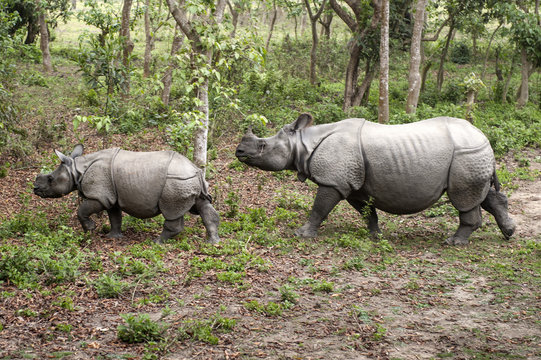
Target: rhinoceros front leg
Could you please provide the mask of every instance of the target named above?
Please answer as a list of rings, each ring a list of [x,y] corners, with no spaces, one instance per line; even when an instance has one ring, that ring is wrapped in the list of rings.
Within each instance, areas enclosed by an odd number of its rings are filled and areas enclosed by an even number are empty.
[[[339,192],[333,188],[324,186],[319,186],[317,192],[313,207],[308,221],[300,228],[295,233],[296,236],[305,237],[316,237],[318,228],[332,210],[342,198]]]
[[[108,215],[110,222],[111,227],[110,231],[106,236],[110,238],[121,238],[122,236],[121,230],[122,218],[122,212],[119,206],[117,205],[116,205],[112,208],[107,210]]]
[[[480,206],[475,206],[472,210],[465,212],[459,211],[459,217],[460,221],[459,226],[455,234],[451,237],[446,240],[446,243],[450,245],[466,245],[470,242],[468,239],[472,232],[481,226],[482,220]]]
[[[86,199],[82,201],[77,213],[78,218],[84,231],[93,231],[96,227],[95,223],[91,218],[90,220],[90,215],[98,213],[106,209],[104,207],[98,200]]]

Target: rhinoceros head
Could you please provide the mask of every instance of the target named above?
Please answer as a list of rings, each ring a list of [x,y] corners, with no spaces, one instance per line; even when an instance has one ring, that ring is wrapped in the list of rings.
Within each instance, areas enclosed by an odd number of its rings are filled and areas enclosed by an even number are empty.
[[[60,158],[61,163],[57,169],[48,174],[38,174],[34,184],[34,193],[43,198],[57,198],[67,194],[76,189],[75,182],[72,169],[73,167],[74,158],[81,155],[83,151],[83,146],[79,144],[74,149],[70,156],[66,156],[57,150],[55,150],[56,155]]]
[[[293,169],[294,149],[296,138],[296,133],[305,128],[311,126],[313,119],[310,114],[301,114],[297,120],[290,124],[286,125],[281,129],[274,136],[266,138],[259,138],[252,133],[251,129],[244,135],[236,150],[235,155],[240,161],[263,170],[272,171],[278,171],[286,169]]]

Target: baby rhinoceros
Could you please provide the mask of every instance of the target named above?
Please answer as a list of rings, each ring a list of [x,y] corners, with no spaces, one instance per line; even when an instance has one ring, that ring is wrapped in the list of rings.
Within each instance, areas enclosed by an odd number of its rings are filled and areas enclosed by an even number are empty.
[[[219,215],[212,206],[207,184],[203,177],[202,171],[185,157],[173,151],[134,152],[113,148],[96,152],[83,156],[83,145],[77,145],[69,157],[55,150],[61,161],[60,166],[50,174],[39,174],[34,184],[34,193],[43,198],[58,198],[77,189],[83,199],[76,214],[85,232],[93,230],[97,225],[88,216],[106,210],[108,214],[112,230],[106,236],[114,238],[121,238],[122,211],[138,218],[148,218],[156,216],[161,213],[165,219],[162,234],[155,241],[160,243],[178,234],[183,230],[185,213],[189,211],[201,216],[207,231],[207,242],[216,243],[220,240],[218,236]]]
[[[373,233],[380,233],[376,209],[395,214],[409,214],[421,211],[433,204],[446,192],[452,204],[459,212],[459,227],[455,234],[446,240],[449,245],[467,245],[470,234],[481,225],[481,207],[492,214],[505,237],[509,238],[515,230],[515,224],[508,214],[506,196],[500,193],[493,152],[487,139],[482,132],[465,120],[447,117],[440,117],[403,125],[384,125],[370,122],[363,119],[349,119],[330,124],[312,126],[313,118],[308,114],[302,114],[296,121],[283,127],[274,137],[258,138],[249,130],[236,149],[236,155],[240,161],[263,170],[276,171],[287,169],[297,171],[300,180],[310,179],[319,185],[309,220],[295,232],[297,236],[316,237],[318,227],[340,200],[345,199],[358,211],[367,218],[369,230]]]

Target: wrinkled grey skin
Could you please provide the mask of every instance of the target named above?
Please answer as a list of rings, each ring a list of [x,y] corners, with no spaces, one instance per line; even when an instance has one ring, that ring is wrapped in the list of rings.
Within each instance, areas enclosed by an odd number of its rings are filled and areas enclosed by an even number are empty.
[[[499,192],[499,184],[496,176],[494,155],[487,138],[476,128],[465,120],[447,117],[440,117],[403,125],[385,125],[369,122],[363,119],[348,119],[336,123],[312,126],[313,118],[308,114],[302,114],[296,121],[283,127],[274,137],[258,138],[249,130],[236,149],[236,155],[240,161],[263,170],[276,171],[287,169],[297,171],[300,180],[310,179],[319,186],[309,220],[295,232],[297,236],[316,237],[318,227],[340,200],[345,199],[366,218],[371,233],[380,233],[376,208],[394,214],[407,214],[419,212],[434,204],[446,191],[453,206],[458,209],[460,222],[458,229],[446,242],[453,245],[467,245],[470,234],[481,225],[481,207],[492,214],[505,237],[509,238],[515,230],[515,224],[508,214],[506,196]]]
[[[159,243],[175,236],[184,229],[184,214],[189,211],[200,215],[207,230],[207,242],[216,243],[220,240],[218,236],[219,215],[212,206],[206,182],[203,178],[202,171],[182,155],[172,151],[148,152],[134,152],[121,150],[117,148],[103,150],[83,156],[83,145],[77,145],[70,156],[55,151],[61,162],[60,166],[50,174],[38,174],[34,184],[34,193],[43,198],[56,198],[78,190],[83,199],[76,214],[85,232],[93,230],[97,225],[88,216],[106,210],[110,219],[111,230],[106,236],[114,238],[121,238],[122,211],[138,218],[148,218],[163,214],[165,221],[162,233],[155,241]]]

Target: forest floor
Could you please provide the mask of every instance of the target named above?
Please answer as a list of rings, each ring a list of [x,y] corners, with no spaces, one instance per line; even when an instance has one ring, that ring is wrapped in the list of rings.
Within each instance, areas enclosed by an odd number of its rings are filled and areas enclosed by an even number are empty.
[[[315,185],[300,183],[291,172],[273,174],[246,167],[235,160],[234,149],[241,135],[224,135],[216,140],[217,158],[213,159],[209,179],[216,208],[222,216],[221,243],[216,246],[204,245],[204,229],[198,217],[189,216],[184,234],[162,246],[150,241],[160,233],[159,220],[139,222],[127,216],[123,239],[111,240],[103,235],[108,222],[105,214],[97,217],[99,231],[85,237],[79,246],[83,258],[71,280],[51,282],[41,273],[30,286],[17,286],[4,275],[0,279],[0,359],[45,358],[82,359],[414,359],[541,359],[541,149],[530,149],[498,161],[511,171],[527,162],[533,178],[526,180],[515,178],[502,190],[510,194],[510,214],[518,223],[516,235],[506,242],[491,217],[484,212],[484,225],[472,235],[470,246],[450,248],[442,243],[455,229],[458,219],[445,199],[427,211],[406,217],[379,213],[383,236],[377,240],[367,236],[361,216],[343,202],[330,215],[316,239],[298,239],[292,232],[306,220],[315,192]],[[40,98],[41,103],[27,112],[29,130],[38,134],[37,151],[22,163],[13,165],[0,183],[1,220],[6,223],[21,214],[37,214],[26,221],[41,221],[44,216],[53,231],[81,233],[76,216],[77,194],[58,199],[41,199],[32,194],[30,185],[41,168],[55,165],[54,147],[68,153],[76,142],[71,121],[77,109],[52,100],[56,90],[21,85],[21,101]],[[157,127],[136,135],[101,137],[84,127],[86,153],[114,146],[143,151],[169,148]],[[127,324],[120,314],[148,314],[153,322],[168,327],[157,341],[132,344],[119,340],[118,327]],[[104,274],[116,274],[127,286],[115,297],[101,297],[97,284]],[[31,246],[32,234],[19,231],[0,239],[3,248]],[[7,270],[6,254],[2,254],[1,272]],[[47,127],[43,123],[63,129],[59,134]]]

